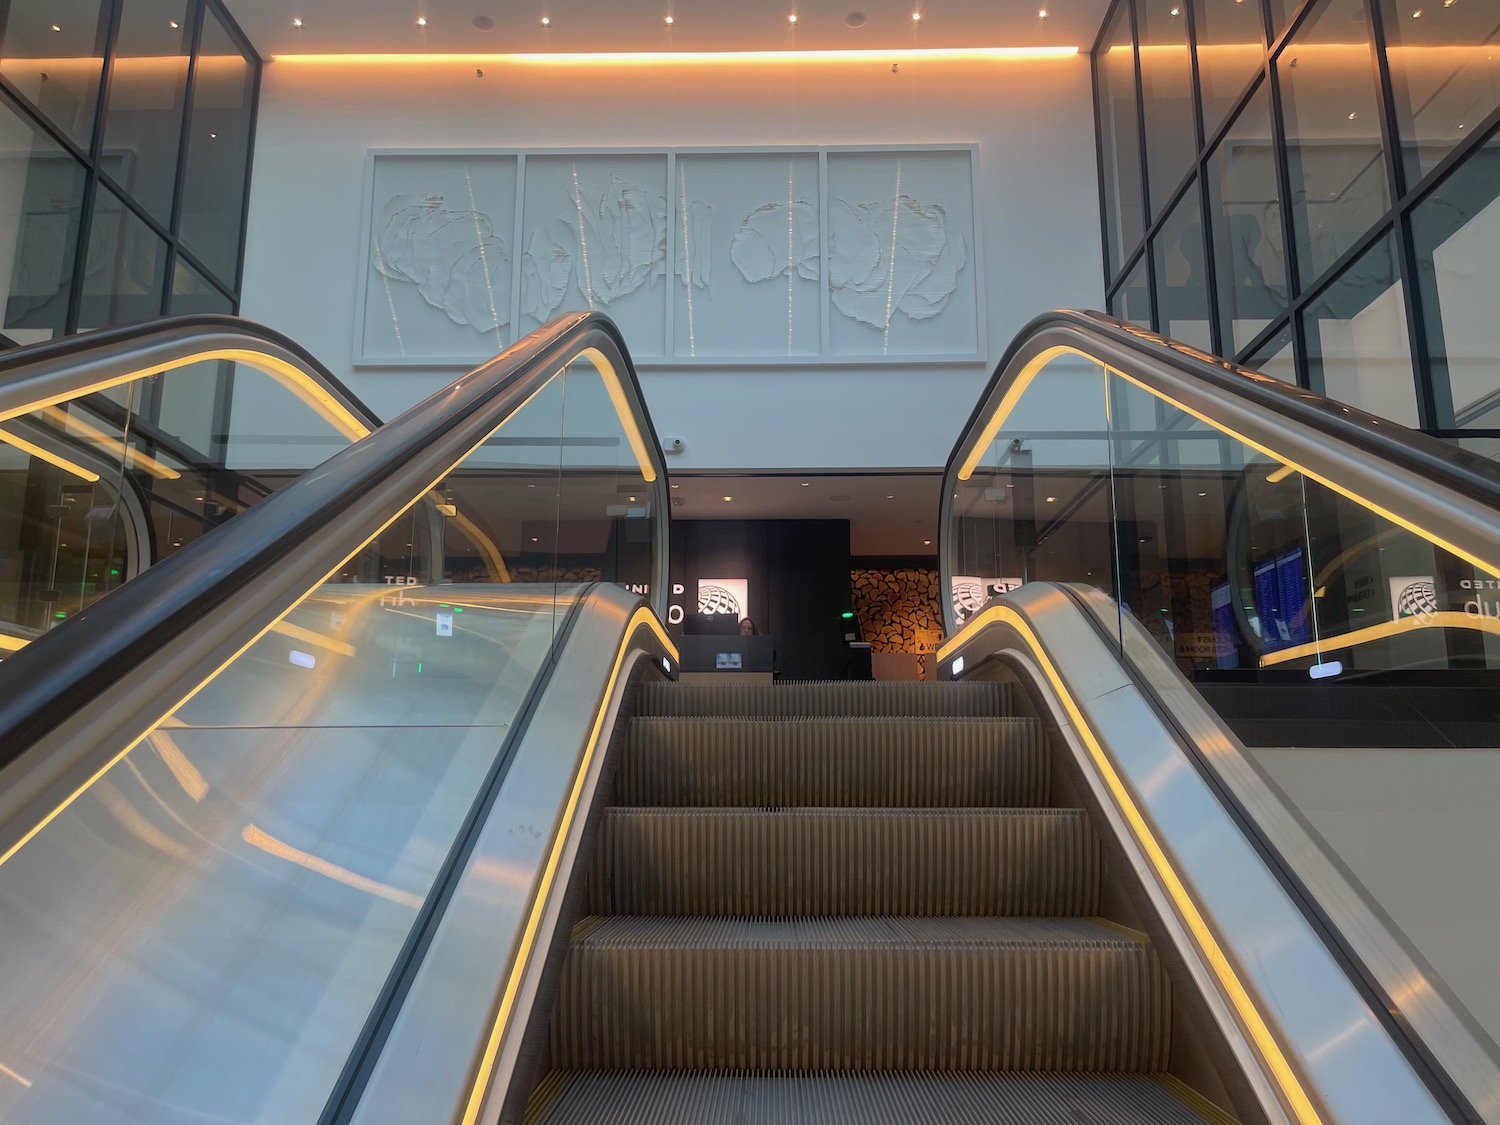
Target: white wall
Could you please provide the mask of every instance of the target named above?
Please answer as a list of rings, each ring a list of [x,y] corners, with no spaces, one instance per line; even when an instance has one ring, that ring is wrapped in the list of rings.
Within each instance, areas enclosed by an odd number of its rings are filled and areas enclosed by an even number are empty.
[[[410,64],[271,62],[266,67],[256,144],[242,311],[300,340],[386,418],[452,379],[454,371],[353,370],[351,361],[366,150],[381,147],[611,148],[620,147],[977,143],[990,359],[985,365],[734,370],[643,369],[641,378],[658,433],[688,443],[673,469],[898,468],[941,466],[994,364],[1018,328],[1033,316],[1054,306],[1103,307],[1089,66],[1083,56],[1070,59],[995,61],[902,61],[896,74],[886,62],[589,68],[486,63],[480,79],[472,62]]]

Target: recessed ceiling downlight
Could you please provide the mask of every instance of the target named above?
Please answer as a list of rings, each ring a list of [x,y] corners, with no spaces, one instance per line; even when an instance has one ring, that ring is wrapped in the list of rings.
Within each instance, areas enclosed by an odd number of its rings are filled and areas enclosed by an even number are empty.
[[[490,32],[494,30],[495,22],[491,17],[483,15],[478,15],[473,18],[472,23],[475,28],[482,32]]]
[[[845,17],[844,21],[846,25],[851,28],[858,28],[864,26],[867,21],[867,17],[865,13],[861,11],[851,11]]]

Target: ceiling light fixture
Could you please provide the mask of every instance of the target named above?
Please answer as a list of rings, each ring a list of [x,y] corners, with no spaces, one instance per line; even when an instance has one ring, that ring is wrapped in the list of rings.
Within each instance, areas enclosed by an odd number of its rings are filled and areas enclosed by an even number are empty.
[[[789,14],[788,19],[789,24],[796,24],[798,20],[797,14],[794,12]]]
[[[724,502],[728,502],[732,501],[732,496],[727,495],[722,497]]]
[[[877,60],[887,63],[893,60],[930,60],[983,62],[1004,61],[1024,62],[1076,58],[1081,50],[1076,46],[978,47],[881,50],[675,51],[639,52],[541,52],[508,54],[492,52],[404,53],[290,53],[272,56],[277,62],[324,67],[366,67],[370,66],[419,67],[465,62],[473,64],[494,63],[555,67],[606,66],[660,67],[665,66],[700,66],[706,64],[813,64],[852,65]]]
[[[550,18],[546,16],[543,16],[540,21],[542,26],[549,27],[551,23]]]
[[[801,487],[805,488],[810,487],[810,482],[801,482]]]
[[[1045,498],[1047,503],[1056,503],[1057,497],[1053,496],[1049,496]]]
[[[304,25],[304,21],[299,17],[294,17],[292,21],[292,25],[294,28],[301,29]]]
[[[1039,10],[1037,14],[1039,19],[1044,19],[1048,18],[1048,10],[1044,8]]]
[[[1357,116],[1357,112],[1352,112],[1348,114],[1348,120],[1355,120]]]
[[[675,21],[673,16],[669,14],[664,19],[664,23],[669,26],[673,25]]]
[[[920,22],[922,17],[920,11],[914,11],[911,16],[912,22]]]
[[[1412,14],[1412,18],[1415,19],[1420,18],[1423,14],[1423,9],[1416,9]]]
[[[53,23],[51,26],[51,30],[54,32],[60,32],[63,30],[59,24]]]
[[[169,27],[175,30],[180,28],[180,23],[174,19],[169,21]]]
[[[416,21],[417,26],[426,28],[427,24],[427,18],[419,16]]]

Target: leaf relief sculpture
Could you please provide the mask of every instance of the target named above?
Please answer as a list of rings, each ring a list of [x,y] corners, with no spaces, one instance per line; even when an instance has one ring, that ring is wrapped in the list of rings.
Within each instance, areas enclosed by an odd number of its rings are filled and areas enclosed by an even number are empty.
[[[800,278],[816,280],[819,275],[819,231],[816,207],[805,199],[786,203],[768,203],[758,208],[744,218],[731,244],[730,253],[732,260],[747,282],[757,283],[785,276],[794,269]]]
[[[520,312],[540,323],[547,321],[562,302],[567,290],[574,263],[574,256],[566,241],[571,241],[569,228],[561,224],[550,224],[533,230],[522,258]]]
[[[593,299],[607,305],[618,301],[653,279],[666,277],[666,198],[640,185],[611,176],[606,186],[598,192],[575,192],[573,215],[562,217],[575,234],[584,287]]]
[[[382,207],[375,226],[375,269],[391,281],[413,284],[427,304],[445,313],[451,321],[487,333],[508,323],[510,299],[510,259],[508,245],[494,234],[491,218],[481,212],[446,210],[443,195],[394,195]]]
[[[925,208],[911,196],[901,195],[889,203],[852,204],[840,198],[830,206],[829,257],[831,303],[845,316],[879,330],[887,329],[897,309],[913,320],[930,319],[940,314],[957,288],[958,275],[967,262],[967,245],[963,236],[948,236],[944,209],[936,205]]]
[[[677,273],[683,284],[706,291],[712,287],[712,272],[713,206],[697,199],[687,202],[687,215],[684,223],[683,252],[677,263]]]

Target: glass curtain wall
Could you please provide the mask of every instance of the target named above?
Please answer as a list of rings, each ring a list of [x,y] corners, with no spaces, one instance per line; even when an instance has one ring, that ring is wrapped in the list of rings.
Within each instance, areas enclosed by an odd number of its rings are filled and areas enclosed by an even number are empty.
[[[12,344],[29,344],[80,331],[180,312],[236,310],[260,60],[218,0],[11,0],[0,4],[0,333]]]
[[[1113,315],[1486,453],[1500,451],[1500,345],[1489,306],[1499,283],[1485,263],[1500,258],[1500,5],[1448,0],[1114,0],[1094,48],[1107,293]]]

